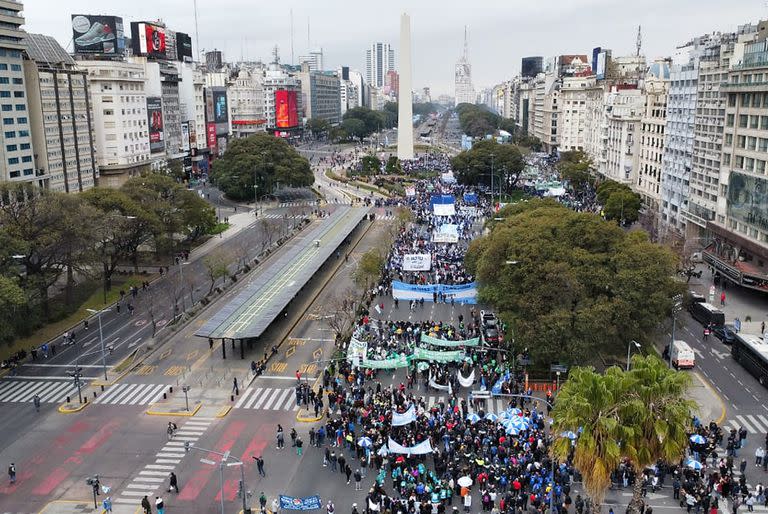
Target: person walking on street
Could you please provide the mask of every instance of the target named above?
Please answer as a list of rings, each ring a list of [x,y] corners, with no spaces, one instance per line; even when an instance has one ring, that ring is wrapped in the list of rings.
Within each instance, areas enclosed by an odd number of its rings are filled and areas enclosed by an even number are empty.
[[[267,499],[264,492],[262,491],[259,498],[260,512],[264,514],[266,513],[266,509]]]
[[[277,443],[276,449],[281,450],[279,449],[284,449],[284,434],[282,426],[279,423],[278,425],[276,437]]]
[[[355,488],[356,492],[361,490],[361,486],[362,476],[359,469],[356,469],[354,473],[355,484]]]
[[[34,395],[33,401],[36,411],[39,412],[41,403],[40,396],[37,394]]]
[[[346,476],[346,484],[349,485],[351,481],[351,478],[352,472],[351,468],[348,463],[345,467],[344,471]]]
[[[14,463],[11,463],[8,469],[8,472],[10,484],[14,484],[16,481],[16,468]]]
[[[302,454],[303,442],[301,438],[297,437],[295,443],[297,450],[297,456],[302,456]]]
[[[280,508],[280,504],[278,498],[274,498],[271,503],[272,513],[273,514],[279,514]]]
[[[726,293],[723,291],[722,290],[720,297],[720,304],[721,306],[725,306],[726,298]]]
[[[258,472],[260,476],[265,477],[266,475],[264,469],[264,461],[263,457],[259,456],[253,456],[252,458],[256,461],[257,467]]]
[[[233,385],[232,392],[237,396],[239,396],[239,389],[237,377],[233,377]]]
[[[112,502],[110,497],[103,498],[102,505],[105,514],[112,514],[113,510],[112,509]]]
[[[162,498],[156,496],[155,505],[157,512],[157,514],[164,514],[164,503]]]
[[[142,498],[141,505],[141,506],[143,510],[143,514],[151,514],[151,505],[146,495]]]
[[[179,492],[178,481],[177,477],[174,472],[171,472],[169,478],[169,485],[168,492],[172,492],[173,491],[178,494]]]
[[[296,447],[297,433],[294,426],[294,428],[292,428],[290,433],[290,437],[292,441],[292,447]]]

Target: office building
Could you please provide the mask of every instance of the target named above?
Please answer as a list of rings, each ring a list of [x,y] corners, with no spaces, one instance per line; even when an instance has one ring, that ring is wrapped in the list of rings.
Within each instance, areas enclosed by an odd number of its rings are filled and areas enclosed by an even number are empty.
[[[86,71],[76,68],[74,60],[52,37],[28,33],[24,39],[25,49],[24,72],[29,110],[28,111],[35,157],[34,163],[39,179],[48,190],[69,193],[80,192],[96,187],[98,176],[93,139],[93,125],[91,115],[89,88]]]
[[[645,111],[640,122],[640,139],[638,171],[633,189],[641,195],[647,212],[650,213],[654,227],[658,211],[661,194],[662,166],[667,109],[667,98],[670,74],[669,63],[665,61],[653,63],[645,76],[644,84],[645,92]]]
[[[25,22],[22,16],[23,4],[14,0],[0,0],[0,113],[2,120],[2,130],[0,130],[0,157],[0,181],[33,182],[40,187],[44,187],[44,179],[38,176],[34,162],[35,150],[32,142],[22,54],[25,49],[24,40],[25,34],[21,27]]]
[[[385,78],[388,71],[395,70],[395,56],[394,51],[388,43],[377,42],[372,44],[370,48],[366,50],[366,83],[377,88],[383,88],[385,84]]]
[[[308,63],[310,71],[317,72],[324,70],[323,53],[322,47],[321,49],[311,50],[308,55],[299,57],[299,65],[304,63]]]
[[[464,37],[464,42],[463,53],[455,65],[455,101],[456,105],[463,103],[475,104],[477,99],[472,82],[471,65],[468,56],[468,47],[467,30],[465,26]]]
[[[332,125],[338,125],[341,121],[341,95],[340,91],[341,83],[339,76],[334,72],[316,72],[310,71],[308,63],[304,62],[302,66],[302,71],[297,76],[301,85],[301,93],[304,116],[307,119],[317,118],[326,120]]]
[[[264,91],[263,87],[264,71],[263,67],[247,65],[241,65],[236,76],[228,88],[228,94],[232,118],[232,127],[233,137],[245,137],[252,134],[265,131],[266,123],[264,112]]]

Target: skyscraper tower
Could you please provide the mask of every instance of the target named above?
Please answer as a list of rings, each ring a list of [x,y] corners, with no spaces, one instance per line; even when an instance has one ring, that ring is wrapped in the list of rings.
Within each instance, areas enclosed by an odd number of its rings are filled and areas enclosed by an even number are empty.
[[[464,34],[464,45],[463,54],[459,59],[455,66],[455,101],[456,105],[463,103],[475,104],[476,100],[476,96],[472,85],[471,74],[471,65],[468,58],[468,45],[467,28],[465,25]]]
[[[398,107],[398,142],[397,153],[398,159],[414,159],[412,92],[411,43],[410,24],[410,17],[404,12],[401,16],[400,47],[400,65]]]
[[[388,43],[377,42],[372,44],[370,48],[366,50],[366,81],[369,85],[380,88],[384,87],[384,81],[388,71],[395,69],[395,62],[394,51]]]

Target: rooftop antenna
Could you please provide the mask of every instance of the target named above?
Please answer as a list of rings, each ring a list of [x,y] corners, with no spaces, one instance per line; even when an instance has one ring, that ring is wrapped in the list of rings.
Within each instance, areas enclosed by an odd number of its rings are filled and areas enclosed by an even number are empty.
[[[274,63],[278,65],[279,65],[280,61],[279,56],[279,48],[276,44],[273,48],[273,52]]]
[[[291,48],[291,63],[293,66],[294,62],[294,32],[293,13],[291,8],[290,11],[290,26]]]
[[[639,25],[638,28],[637,32],[636,47],[636,56],[639,57],[641,53],[642,42],[642,38],[641,25]]]
[[[202,63],[202,52],[200,48],[199,41],[199,34],[198,19],[197,4],[197,0],[194,0],[194,8],[195,30],[195,34],[196,42],[195,42],[199,55],[199,59]]]
[[[307,44],[308,52],[311,51],[311,47],[310,28],[310,19],[308,16],[307,23]]]
[[[468,60],[468,40],[467,31],[467,27],[465,24],[464,31],[464,47],[463,54],[464,60]]]

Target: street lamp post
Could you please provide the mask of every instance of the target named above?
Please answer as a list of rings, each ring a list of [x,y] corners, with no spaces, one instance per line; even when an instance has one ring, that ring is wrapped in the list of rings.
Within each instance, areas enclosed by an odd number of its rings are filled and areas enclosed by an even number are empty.
[[[219,465],[220,476],[221,513],[225,514],[225,510],[223,488],[223,473],[224,467],[239,466],[241,474],[240,490],[242,501],[242,510],[244,514],[250,514],[251,510],[247,505],[247,500],[251,493],[246,490],[246,484],[244,470],[244,463],[240,460],[232,456],[229,451],[223,453],[213,450],[195,446],[186,441],[184,447],[186,452],[193,450],[199,451],[205,453],[217,455],[221,457]],[[204,464],[213,465],[218,465],[215,461],[204,458],[199,460]],[[227,462],[231,460],[234,462]]]
[[[103,335],[101,318],[101,314],[106,311],[110,311],[109,308],[98,310],[90,309],[85,309],[92,314],[96,314],[98,319],[100,344],[102,357],[102,361],[104,376],[105,381],[109,380],[107,376],[106,358]]]
[[[672,366],[672,348],[675,340],[676,322],[676,315],[682,308],[682,302],[683,298],[682,294],[678,294],[673,297],[672,318],[673,323],[671,333],[671,338],[669,346],[668,355],[668,362],[670,369]]]
[[[491,174],[490,172],[491,178],[491,195],[492,207],[494,204],[494,186],[493,182],[494,176],[494,157],[495,157],[493,153],[490,154],[491,160]]]
[[[630,371],[630,365],[631,349],[632,345],[634,345],[638,351],[639,349],[640,351],[641,345],[637,342],[633,340],[632,340],[628,343],[627,360],[626,367],[626,371]]]

